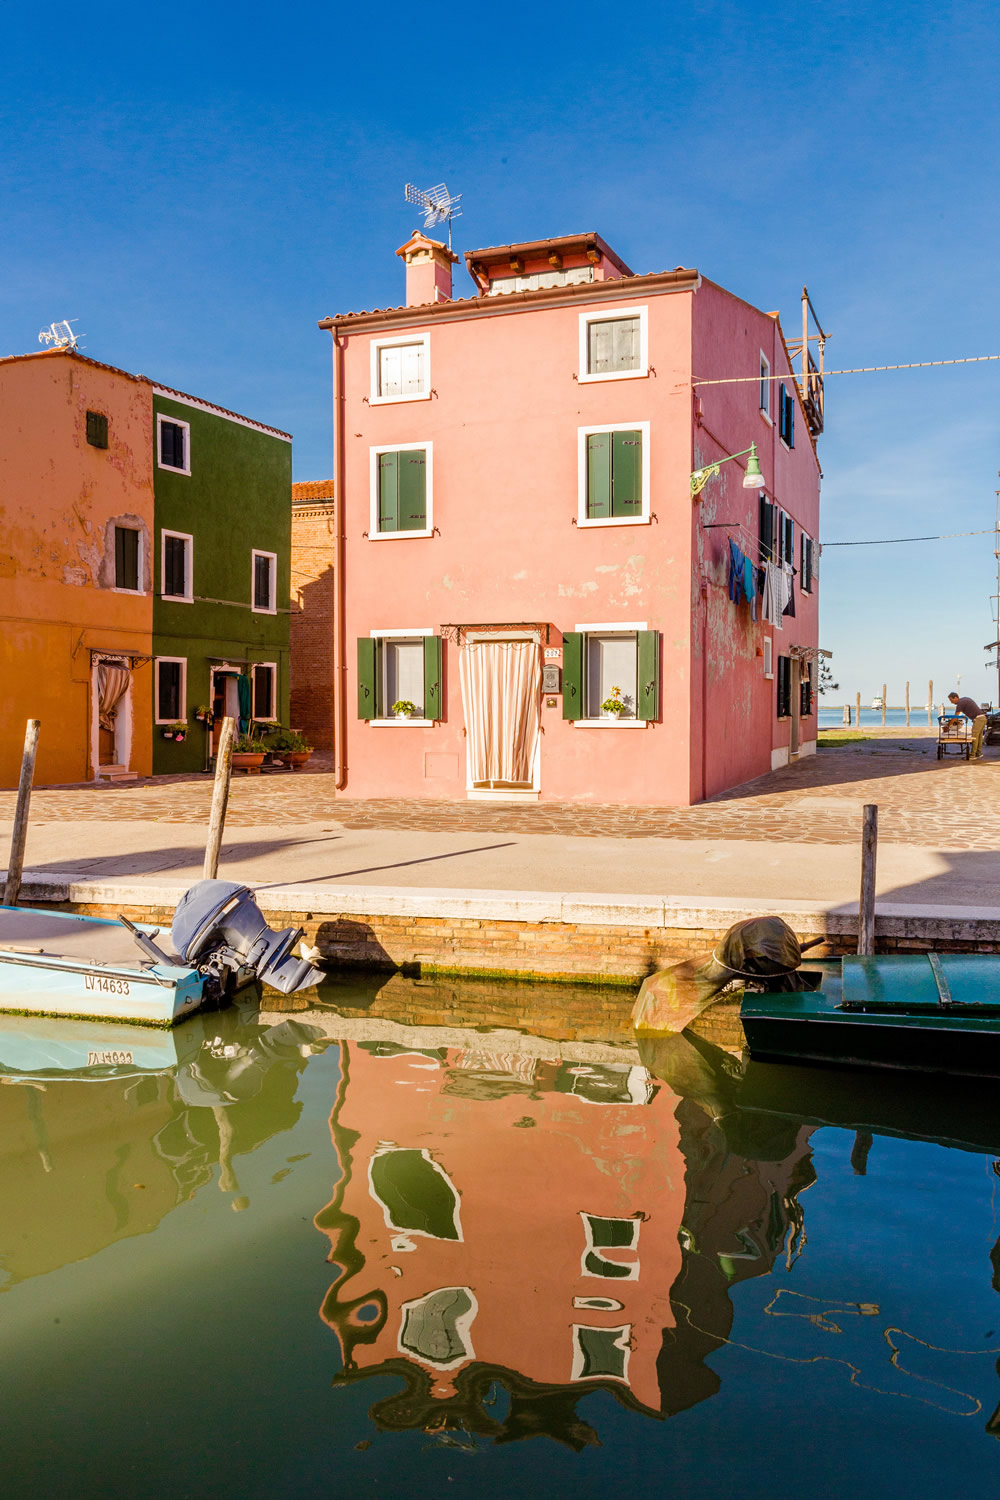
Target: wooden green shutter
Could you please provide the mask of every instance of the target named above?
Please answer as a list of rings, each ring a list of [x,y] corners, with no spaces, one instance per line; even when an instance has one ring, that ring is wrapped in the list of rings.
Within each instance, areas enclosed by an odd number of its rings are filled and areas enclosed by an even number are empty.
[[[616,432],[612,433],[612,516],[628,516],[642,514],[642,430]]]
[[[390,532],[398,530],[399,500],[399,484],[398,463],[399,455],[395,451],[378,454],[378,528],[380,532]]]
[[[426,483],[426,450],[404,450],[395,455],[398,466],[398,530],[422,530],[427,528]]]
[[[645,720],[655,720],[660,718],[659,701],[659,632],[654,630],[637,632],[638,662],[637,698],[636,717]]]
[[[575,721],[586,717],[583,690],[584,677],[583,668],[583,655],[584,635],[579,632],[570,632],[563,635],[563,719]]]
[[[424,699],[424,717],[430,720],[441,720],[443,696],[442,691],[442,637],[432,635],[424,637],[423,651]]]
[[[794,447],[794,436],[795,400],[794,392],[789,392],[787,399],[787,436],[786,440],[787,444],[790,449]]]
[[[358,718],[368,720],[378,717],[377,694],[377,643],[375,639],[361,637],[357,641],[358,675]]]
[[[791,517],[785,515],[784,519],[785,533],[785,542],[783,560],[788,562],[789,564],[794,565],[794,523]]]
[[[607,518],[611,516],[611,478],[612,433],[592,433],[587,435],[587,519]]]

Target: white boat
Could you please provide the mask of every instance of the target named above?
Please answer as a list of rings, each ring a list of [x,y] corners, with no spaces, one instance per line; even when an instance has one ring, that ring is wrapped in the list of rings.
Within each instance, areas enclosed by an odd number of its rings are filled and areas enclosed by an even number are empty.
[[[871,708],[877,710],[881,710],[883,706],[883,700],[881,696],[877,696],[872,699]]]
[[[259,979],[288,994],[317,982],[324,976],[309,960],[293,954],[303,929],[271,930],[247,886],[228,881],[208,880],[191,887],[177,904],[168,940],[157,941],[161,929],[121,917],[116,921],[36,908],[0,906],[0,1012],[134,1022],[168,1027],[204,1005],[220,1002],[233,990]]]

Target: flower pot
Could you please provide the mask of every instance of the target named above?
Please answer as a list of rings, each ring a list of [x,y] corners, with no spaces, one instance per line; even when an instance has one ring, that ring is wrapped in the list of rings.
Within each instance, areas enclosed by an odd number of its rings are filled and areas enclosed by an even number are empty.
[[[173,731],[161,730],[162,738],[169,740],[173,740],[175,736],[174,735]]]
[[[233,770],[242,770],[249,774],[260,774],[260,769],[265,757],[265,752],[233,752],[231,764]]]
[[[602,710],[601,718],[612,720],[618,720],[624,716],[622,712],[611,710]]]
[[[396,712],[394,717],[399,720],[408,720],[413,716],[408,713]]]
[[[186,732],[175,733],[174,738],[176,742],[183,742],[186,737]]]
[[[309,759],[312,753],[312,748],[308,750],[280,752],[279,759],[288,767],[295,771],[300,771]]]

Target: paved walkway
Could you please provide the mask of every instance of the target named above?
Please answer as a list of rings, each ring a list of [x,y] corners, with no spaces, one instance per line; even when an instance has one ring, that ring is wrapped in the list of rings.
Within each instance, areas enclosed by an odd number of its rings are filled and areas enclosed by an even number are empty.
[[[222,870],[257,884],[352,885],[474,890],[599,892],[765,900],[800,899],[838,903],[856,899],[861,808],[868,801],[880,805],[879,895],[902,903],[1000,907],[1000,754],[993,749],[980,763],[936,759],[935,740],[915,734],[832,748],[692,809],[544,803],[538,805],[386,799],[358,801],[336,795],[330,770],[319,756],[308,773],[233,778]],[[33,794],[26,868],[112,880],[198,877],[211,793],[210,777],[187,776],[120,785],[40,789]],[[6,848],[16,794],[0,791],[0,849]]]

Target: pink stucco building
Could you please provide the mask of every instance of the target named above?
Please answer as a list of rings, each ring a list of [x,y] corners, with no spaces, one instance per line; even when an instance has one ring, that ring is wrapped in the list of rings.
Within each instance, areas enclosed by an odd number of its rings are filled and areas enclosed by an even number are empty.
[[[339,784],[352,795],[691,804],[816,749],[812,675],[817,644],[819,469],[815,440],[822,427],[822,377],[801,334],[790,347],[777,320],[688,268],[636,276],[596,233],[467,253],[475,296],[452,296],[453,253],[418,232],[397,252],[406,264],[406,306],[323,319],[333,338],[335,473],[333,722]],[[751,444],[760,463],[760,486],[744,484]],[[726,459],[692,497],[692,473]]]

